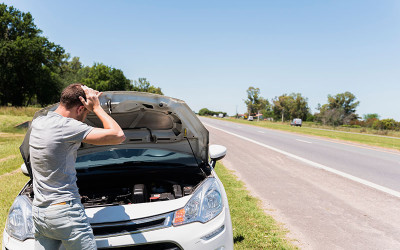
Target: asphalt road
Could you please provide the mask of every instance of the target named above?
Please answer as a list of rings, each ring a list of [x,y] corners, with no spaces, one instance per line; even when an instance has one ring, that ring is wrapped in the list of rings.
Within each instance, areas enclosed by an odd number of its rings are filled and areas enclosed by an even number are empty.
[[[400,249],[400,156],[398,152],[359,145],[277,131],[214,119],[200,118],[210,132],[210,144],[222,144],[228,148],[227,156],[223,160],[224,165],[233,170],[246,184],[249,190],[263,201],[265,211],[273,216],[290,230],[289,236],[298,240],[297,244],[304,249]]]

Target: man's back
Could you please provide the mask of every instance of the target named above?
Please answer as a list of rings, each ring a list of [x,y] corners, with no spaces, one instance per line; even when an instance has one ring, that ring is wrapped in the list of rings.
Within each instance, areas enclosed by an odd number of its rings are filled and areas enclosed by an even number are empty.
[[[90,224],[81,202],[76,181],[75,163],[78,149],[81,142],[98,145],[112,145],[121,143],[125,138],[124,134],[118,123],[105,112],[100,105],[99,97],[102,93],[79,84],[71,84],[64,89],[60,98],[60,104],[54,112],[49,112],[46,116],[38,117],[32,122],[30,140],[30,160],[32,169],[34,198],[32,210],[32,215],[35,227],[35,249],[59,249],[61,244],[68,250],[96,249],[96,244]],[[89,112],[94,112],[103,124],[103,128],[94,128],[82,123]]]
[[[39,117],[33,121],[30,142],[30,150],[32,170],[34,178],[34,193],[35,191],[34,205],[39,206],[44,206],[78,198],[80,198],[76,184],[76,174],[75,167],[76,153],[80,143],[93,128],[83,123],[71,118],[64,117],[54,112],[49,112],[47,116]]]

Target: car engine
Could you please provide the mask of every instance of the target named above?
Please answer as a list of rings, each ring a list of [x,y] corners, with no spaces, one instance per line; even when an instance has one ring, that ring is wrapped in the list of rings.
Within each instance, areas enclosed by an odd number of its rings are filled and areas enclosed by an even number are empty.
[[[176,184],[165,183],[159,184],[152,183],[148,184],[136,184],[130,187],[112,188],[84,190],[80,190],[82,204],[86,207],[90,207],[110,205],[120,205],[162,201],[177,199],[192,193],[193,186],[189,185],[183,186]]]

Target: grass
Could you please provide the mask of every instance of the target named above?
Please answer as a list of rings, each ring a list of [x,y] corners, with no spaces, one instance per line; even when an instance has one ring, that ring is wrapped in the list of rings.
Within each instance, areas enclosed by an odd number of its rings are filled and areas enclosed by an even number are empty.
[[[251,196],[250,196],[244,185],[244,183],[238,180],[232,172],[227,169],[221,164],[217,163],[215,170],[223,183],[228,197],[232,221],[233,226],[234,246],[235,249],[297,249],[286,236],[286,231],[270,216],[265,214],[261,206],[261,201]]]
[[[10,107],[0,106],[0,132],[5,133],[14,133],[25,134],[26,130],[27,129],[21,129],[15,128],[15,126],[27,121],[31,121],[33,116],[35,112],[39,110],[41,108],[27,107]]]
[[[0,176],[5,173],[7,173],[19,168],[23,161],[20,153],[19,148],[24,138],[22,133],[26,132],[26,130],[17,130],[21,133],[2,133],[0,136]],[[1,128],[1,123],[0,126]]]
[[[304,123],[302,127],[295,127],[285,123],[265,121],[249,121],[240,119],[236,119],[225,119],[224,120],[238,123],[252,125],[272,129],[274,129],[308,135],[325,137],[327,138],[343,140],[353,142],[360,143],[368,145],[400,150],[400,132],[392,131],[386,134],[397,138],[392,138],[380,136],[376,136],[379,131],[366,130],[370,134],[360,133],[360,129],[352,128],[338,128],[323,126],[317,126],[310,123]],[[331,129],[329,130],[320,130],[323,129]],[[349,133],[342,133],[344,132],[351,132]]]
[[[0,115],[4,115],[19,116],[26,116],[33,117],[34,113],[39,110],[40,110],[40,108],[32,107],[14,107],[0,106]]]
[[[27,129],[18,129],[13,127],[25,121],[30,121],[38,108],[24,108],[4,107],[0,107],[0,241],[2,241],[3,231],[8,214],[8,212],[17,194],[29,179],[29,177],[23,175],[21,171],[14,171],[20,168],[20,166],[23,162],[19,151],[19,147],[21,144]]]
[[[28,116],[21,116],[5,115],[1,115],[0,113],[0,132],[5,133],[13,133],[24,134],[26,131],[26,129],[20,129],[14,127],[24,122],[32,120],[32,117]]]

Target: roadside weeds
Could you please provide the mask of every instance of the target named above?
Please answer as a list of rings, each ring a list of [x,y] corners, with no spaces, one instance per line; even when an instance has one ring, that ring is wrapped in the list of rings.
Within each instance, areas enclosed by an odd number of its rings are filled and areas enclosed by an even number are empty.
[[[250,195],[243,182],[238,179],[231,170],[229,170],[220,163],[217,163],[215,170],[223,183],[228,197],[232,221],[233,226],[234,248],[237,249],[298,249],[294,244],[295,240],[288,239],[287,236],[288,231],[285,229],[269,215],[265,213],[260,200]]]

